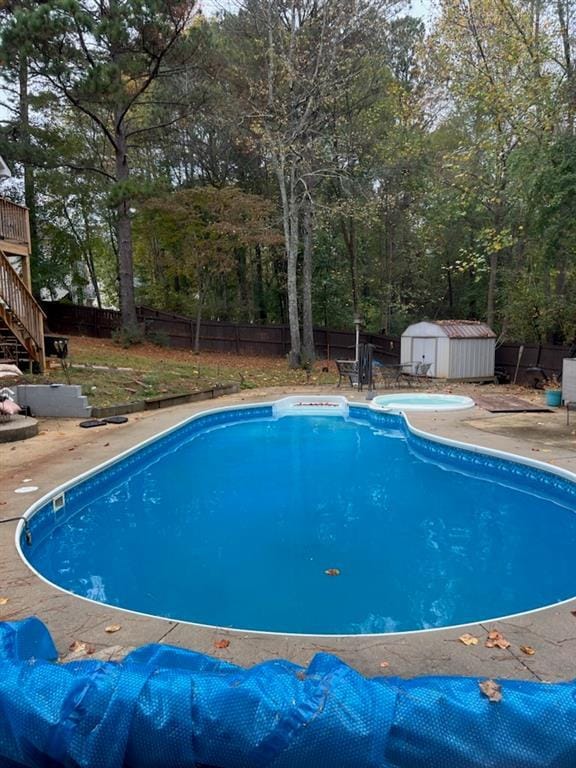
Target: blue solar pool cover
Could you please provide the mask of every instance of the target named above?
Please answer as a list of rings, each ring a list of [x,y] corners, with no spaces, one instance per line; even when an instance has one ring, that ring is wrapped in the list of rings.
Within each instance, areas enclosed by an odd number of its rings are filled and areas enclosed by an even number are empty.
[[[306,670],[286,661],[269,661],[247,670],[195,652],[159,645],[148,645],[129,654],[123,662],[78,661],[65,664],[54,663],[57,653],[46,627],[35,618],[0,625],[0,768],[19,766],[109,768],[165,768],[187,766],[227,768],[488,768],[574,768],[576,764],[576,686],[572,683],[545,684],[502,680],[502,701],[494,703],[481,694],[477,678],[430,677],[407,680],[392,678],[366,679],[332,655],[318,654]]]

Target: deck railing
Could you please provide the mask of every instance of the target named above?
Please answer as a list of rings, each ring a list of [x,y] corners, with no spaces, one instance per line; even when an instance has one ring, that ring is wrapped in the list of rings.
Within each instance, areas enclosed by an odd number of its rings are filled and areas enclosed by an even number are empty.
[[[44,313],[23,280],[12,266],[3,252],[0,248],[0,315],[10,330],[27,350],[31,357],[44,369]]]
[[[28,220],[28,209],[3,198],[0,198],[0,239],[30,245],[30,240]]]

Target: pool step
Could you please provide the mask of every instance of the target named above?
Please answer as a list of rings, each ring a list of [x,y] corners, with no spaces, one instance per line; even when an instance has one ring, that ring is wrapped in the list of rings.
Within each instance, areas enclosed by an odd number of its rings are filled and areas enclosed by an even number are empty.
[[[319,415],[325,416],[330,415],[347,417],[349,413],[349,404],[347,399],[343,396],[317,395],[304,395],[300,396],[289,396],[276,401],[272,407],[274,418],[280,418],[286,416]]]

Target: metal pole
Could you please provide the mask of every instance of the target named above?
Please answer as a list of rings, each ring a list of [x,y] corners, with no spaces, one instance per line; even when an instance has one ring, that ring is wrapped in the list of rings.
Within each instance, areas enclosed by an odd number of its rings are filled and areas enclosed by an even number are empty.
[[[356,363],[359,363],[359,355],[360,333],[360,329],[364,322],[363,318],[356,314],[354,318],[355,332],[355,359]]]

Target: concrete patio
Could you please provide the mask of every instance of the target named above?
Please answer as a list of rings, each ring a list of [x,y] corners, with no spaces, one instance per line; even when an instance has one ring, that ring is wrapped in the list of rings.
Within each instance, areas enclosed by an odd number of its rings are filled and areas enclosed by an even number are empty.
[[[507,650],[485,648],[484,641],[492,625],[473,624],[463,628],[367,637],[298,637],[205,628],[174,621],[146,617],[85,601],[63,592],[37,578],[20,559],[14,544],[15,523],[0,525],[0,597],[7,599],[0,607],[0,620],[18,620],[35,614],[49,627],[62,657],[70,657],[70,647],[76,640],[91,645],[100,658],[118,658],[135,646],[151,642],[163,642],[211,654],[245,666],[270,658],[285,658],[305,665],[317,651],[333,652],[367,676],[464,675],[548,681],[576,678],[576,601],[498,622],[497,628],[512,644]],[[0,445],[0,519],[22,515],[34,501],[60,484],[194,414],[210,408],[241,403],[271,401],[293,390],[271,389],[223,397],[216,402],[195,403],[161,411],[131,415],[128,424],[88,430],[78,429],[78,420],[56,419],[40,421],[38,436],[24,442]],[[477,407],[467,411],[438,414],[413,414],[409,420],[418,428],[453,439],[518,454],[576,472],[576,423],[566,427],[565,412],[493,415]],[[457,639],[466,631],[480,639],[477,645],[466,646]],[[13,492],[26,481],[39,489],[22,496]],[[365,403],[365,394],[345,390],[336,392]],[[109,624],[120,624],[122,629],[111,635],[104,631]],[[536,654],[524,655],[519,646],[532,646]],[[474,394],[472,389],[463,385],[452,391]],[[215,642],[226,638],[229,646],[217,649]],[[545,567],[545,552],[542,562],[534,563],[534,568]],[[499,588],[497,584],[486,584],[486,590]]]

